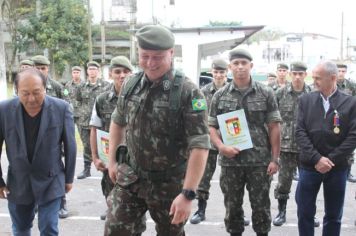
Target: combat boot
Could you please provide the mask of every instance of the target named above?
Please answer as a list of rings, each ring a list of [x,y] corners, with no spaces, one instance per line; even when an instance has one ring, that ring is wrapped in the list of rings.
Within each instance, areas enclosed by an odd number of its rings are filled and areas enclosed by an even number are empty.
[[[273,225],[278,226],[282,226],[286,221],[286,208],[287,200],[285,199],[278,199],[278,208],[279,212],[275,219],[273,221]]]
[[[356,183],[356,177],[354,177],[351,173],[351,167],[349,167],[348,170],[347,176],[347,180],[352,183]]]
[[[64,195],[61,199],[61,201],[59,213],[59,218],[63,219],[68,217],[69,214],[67,208],[66,200],[66,196]]]
[[[257,236],[268,236],[268,233],[256,233]]]
[[[207,201],[202,199],[199,199],[198,202],[198,209],[195,213],[190,220],[190,223],[193,224],[199,224],[200,222],[205,220],[205,212],[207,204]]]
[[[91,163],[89,162],[85,162],[84,165],[84,169],[77,177],[77,179],[84,179],[91,176],[90,170],[91,166]]]

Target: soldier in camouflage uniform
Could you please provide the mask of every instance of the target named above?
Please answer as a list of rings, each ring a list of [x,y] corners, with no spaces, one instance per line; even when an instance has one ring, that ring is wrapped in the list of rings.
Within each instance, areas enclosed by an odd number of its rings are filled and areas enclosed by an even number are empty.
[[[29,59],[25,59],[25,60],[20,61],[19,66],[19,71],[22,71],[26,69],[34,67],[34,65],[33,61]]]
[[[47,95],[63,99],[62,93],[63,91],[63,87],[61,84],[54,80],[50,78],[49,73],[49,69],[50,61],[45,56],[39,55],[37,55],[33,57],[32,56],[31,60],[34,64],[35,68],[41,72],[47,80],[46,87],[46,93]],[[64,195],[61,200],[61,203],[59,213],[59,218],[67,218],[68,216],[68,211],[66,199],[66,195]]]
[[[78,105],[78,101],[76,99],[76,91],[78,87],[81,83],[81,77],[80,77],[82,69],[78,66],[74,66],[73,65],[71,75],[72,73],[72,79],[66,83],[63,89],[63,98],[72,106],[73,110],[74,121],[77,125],[78,118],[80,113]]]
[[[353,82],[345,78],[345,76],[347,72],[347,65],[343,63],[338,63],[337,65],[338,69],[338,73],[337,84],[338,89],[352,96],[355,96],[356,94],[356,84]],[[347,178],[349,182],[355,183],[356,181],[356,177],[352,175],[351,170],[351,168],[354,162],[354,156],[352,155],[350,155],[349,161],[348,178]]]
[[[204,96],[193,82],[184,76],[182,72],[174,70],[172,66],[174,50],[174,37],[171,31],[161,25],[147,25],[138,30],[136,34],[138,45],[139,65],[143,71],[129,78],[124,85],[120,94],[118,105],[113,114],[110,129],[109,156],[109,171],[110,177],[116,184],[108,199],[109,209],[105,226],[105,235],[119,235],[123,236],[140,235],[146,229],[141,224],[148,209],[156,225],[157,235],[163,235],[178,236],[185,235],[184,225],[189,216],[197,187],[204,171],[210,145],[207,121],[207,106]],[[115,150],[117,145],[124,142],[124,135],[127,145],[128,155],[118,166],[115,158]]]
[[[273,87],[272,85],[273,90],[276,91],[280,88],[282,88],[289,84],[290,83],[287,79],[288,72],[289,68],[287,64],[285,63],[280,63],[277,65],[277,69],[276,74],[277,74],[276,83]]]
[[[275,73],[271,72],[272,73],[268,73],[267,76],[267,85],[270,86],[275,92],[278,89],[277,82],[276,83],[277,79],[277,75]]]
[[[90,134],[90,143],[92,154],[93,162],[97,170],[103,172],[103,177],[101,183],[103,193],[106,199],[113,188],[113,184],[110,179],[107,168],[106,163],[101,160],[98,155],[97,144],[97,129],[109,132],[109,129],[111,120],[111,116],[117,104],[118,97],[122,84],[127,76],[129,76],[132,72],[133,68],[130,62],[126,57],[122,56],[117,56],[112,59],[110,64],[109,71],[109,76],[113,81],[109,88],[107,92],[101,93],[97,98],[93,110],[90,122],[91,129]],[[99,217],[104,221],[106,217],[106,210],[104,214]]]
[[[258,236],[262,236],[267,235],[271,228],[271,220],[269,192],[271,181],[271,176],[278,171],[278,164],[280,149],[280,126],[281,118],[276,100],[272,89],[251,79],[250,72],[253,66],[251,54],[246,50],[237,48],[229,52],[230,61],[229,68],[232,72],[233,76],[233,80],[215,93],[211,102],[209,117],[210,136],[214,145],[219,151],[219,163],[221,167],[220,186],[223,192],[226,211],[225,218],[225,224],[227,232],[232,236],[240,236],[244,230],[244,212],[242,207],[243,203],[245,185],[249,193],[249,197],[252,210],[252,225],[254,230]],[[223,143],[219,132],[218,115],[238,110],[244,109],[253,145],[252,149],[241,150],[232,146],[228,146]]]
[[[80,112],[77,123],[79,132],[80,132],[80,137],[83,144],[84,150],[84,169],[77,177],[77,179],[84,179],[87,177],[92,176],[90,172],[92,159],[91,153],[90,142],[90,128],[89,124],[92,112],[96,97],[100,94],[107,90],[109,83],[105,81],[98,78],[100,65],[96,61],[91,61],[87,63],[87,68],[88,78],[86,82],[81,83],[78,87],[76,91],[76,98]]]
[[[59,98],[62,98],[62,92],[63,86],[59,83],[56,81],[50,78],[49,73],[49,68],[50,62],[45,56],[39,55],[37,55],[31,58],[31,59],[34,63],[35,67],[45,76],[47,80],[46,85],[46,93],[47,95]]]
[[[302,62],[293,62],[291,65],[290,76],[292,79],[291,83],[276,91],[276,98],[283,121],[282,125],[281,140],[281,145],[280,168],[278,178],[278,183],[274,191],[275,198],[278,199],[278,214],[273,221],[274,226],[282,226],[286,221],[286,206],[292,184],[293,174],[296,170],[298,162],[299,149],[298,150],[295,138],[295,132],[297,119],[298,103],[298,98],[303,94],[311,92],[311,88],[303,81],[307,75],[307,65]],[[316,220],[315,220],[316,227],[320,223]]]

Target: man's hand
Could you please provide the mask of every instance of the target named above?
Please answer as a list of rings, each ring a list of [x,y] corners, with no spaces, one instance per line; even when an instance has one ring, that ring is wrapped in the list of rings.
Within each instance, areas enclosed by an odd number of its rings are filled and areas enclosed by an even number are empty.
[[[93,158],[93,161],[95,166],[98,171],[104,172],[107,168],[104,162],[98,158]]]
[[[7,199],[7,195],[11,193],[10,192],[5,185],[4,187],[0,187],[0,198],[3,199]]]
[[[73,184],[65,184],[65,191],[66,193],[70,192],[73,186]]]
[[[179,194],[174,200],[172,203],[170,210],[170,215],[173,215],[173,218],[171,222],[173,224],[179,224],[184,222],[189,218],[191,211],[192,205],[192,201],[189,200],[185,198],[186,197],[182,194]]]
[[[238,148],[230,146],[223,145],[219,148],[219,152],[223,155],[229,158],[233,158],[237,155],[239,154],[240,150]]]
[[[271,161],[268,166],[267,170],[267,174],[271,176],[275,174],[275,172],[276,174],[279,168],[278,164],[272,161]]]
[[[323,174],[329,171],[335,166],[334,164],[329,158],[325,157],[322,156],[319,160],[317,164],[315,165],[315,169],[319,172]]]
[[[108,170],[109,176],[112,182],[113,183],[115,184],[116,183],[117,167],[117,163],[115,162],[109,162],[108,166]]]

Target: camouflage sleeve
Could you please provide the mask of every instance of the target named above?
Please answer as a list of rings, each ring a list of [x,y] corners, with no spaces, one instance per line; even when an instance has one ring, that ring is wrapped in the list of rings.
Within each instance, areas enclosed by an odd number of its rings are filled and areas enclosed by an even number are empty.
[[[217,119],[218,111],[219,95],[218,97],[219,92],[218,92],[216,93],[215,93],[212,99],[210,106],[208,120],[208,125],[213,127],[217,129],[219,129],[218,121]]]
[[[210,140],[207,122],[207,107],[205,98],[201,91],[192,83],[188,83],[188,85],[185,89],[183,86],[183,97],[185,93],[183,108],[184,106],[183,115],[183,120],[185,129],[184,132],[185,136],[187,137],[188,149],[199,148],[210,149]],[[197,103],[201,104],[198,107]]]
[[[82,84],[78,86],[75,90],[75,99],[80,102],[82,101],[81,91],[82,87]]]
[[[278,122],[282,122],[282,119],[279,111],[277,102],[274,94],[271,88],[267,87],[267,116],[266,123]]]
[[[116,107],[113,112],[111,118],[111,120],[117,124],[117,125],[124,126],[127,124],[125,116],[124,109],[125,100],[123,96],[121,94],[123,90],[123,88],[122,88],[118,97],[118,101]],[[124,87],[126,84],[127,83],[124,83]]]

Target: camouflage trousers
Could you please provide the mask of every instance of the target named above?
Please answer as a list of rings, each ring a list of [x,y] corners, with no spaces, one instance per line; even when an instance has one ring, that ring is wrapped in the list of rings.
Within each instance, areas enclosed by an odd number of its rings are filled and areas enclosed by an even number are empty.
[[[146,230],[146,219],[145,215],[148,210],[150,215],[156,224],[155,228],[158,236],[185,236],[184,227],[184,223],[177,225],[171,224],[172,216],[169,215],[171,205],[175,197],[168,198],[164,195],[171,193],[164,191],[162,194],[157,191],[151,195],[147,194],[145,198],[139,197],[136,190],[132,191],[132,189],[139,189],[140,192],[143,189],[156,189],[147,182],[143,184],[134,184],[128,188],[124,188],[116,184],[107,199],[108,209],[107,220],[106,218],[104,233],[105,236],[125,236],[142,235],[140,234]],[[178,185],[176,189],[181,189],[181,184]],[[166,183],[169,185],[173,183]],[[179,194],[173,194],[176,196]],[[166,184],[157,184],[162,185]]]
[[[298,153],[286,152],[281,152],[280,157],[280,167],[278,177],[278,183],[274,191],[274,195],[276,199],[289,199],[289,195],[291,188],[294,173],[295,173],[298,163]]]
[[[78,129],[83,146],[83,149],[84,163],[91,163],[92,161],[91,151],[90,142],[90,129],[84,128],[80,126],[78,126]]]
[[[209,194],[210,186],[211,188],[210,182],[216,169],[217,158],[218,152],[217,150],[209,150],[209,153],[207,163],[206,165],[204,174],[201,180],[197,190],[197,199],[208,200],[209,198]]]
[[[103,176],[101,181],[101,185],[103,194],[105,197],[107,199],[114,186],[114,184],[112,182],[108,173],[108,170],[106,170],[103,172]]]
[[[224,196],[224,203],[226,210],[224,221],[225,223],[226,231],[230,233],[242,233],[244,230],[244,219],[243,202],[245,186],[249,193],[249,197],[252,210],[252,224],[253,228],[256,233],[268,233],[271,229],[271,220],[270,203],[269,192],[272,178],[267,173],[267,166],[222,166],[221,169],[220,182],[220,186]]]

